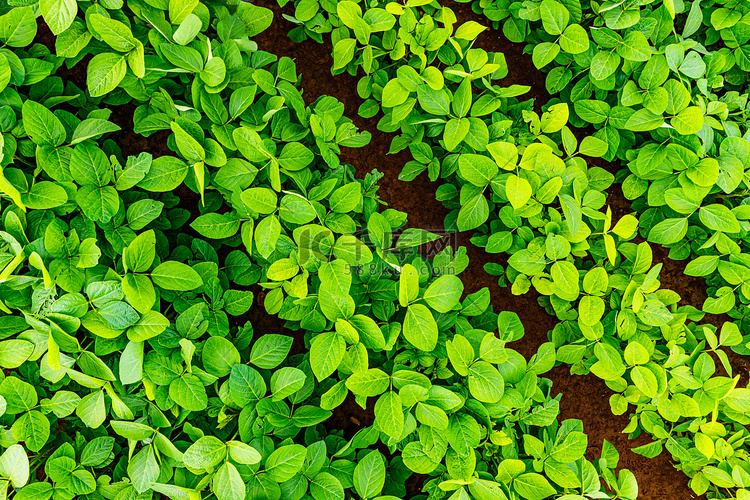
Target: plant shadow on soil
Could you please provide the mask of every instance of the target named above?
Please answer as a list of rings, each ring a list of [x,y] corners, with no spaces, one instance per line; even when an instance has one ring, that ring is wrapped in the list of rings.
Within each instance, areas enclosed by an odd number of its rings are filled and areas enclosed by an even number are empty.
[[[302,79],[303,97],[308,105],[323,95],[331,95],[345,104],[345,114],[361,129],[372,133],[372,142],[364,148],[345,148],[341,155],[341,162],[353,164],[359,177],[376,168],[385,175],[379,182],[379,195],[390,207],[408,213],[408,227],[442,231],[447,210],[435,199],[435,191],[439,184],[430,182],[424,174],[409,183],[397,180],[401,169],[410,158],[408,150],[389,156],[391,135],[376,130],[379,117],[363,119],[356,112],[363,101],[356,92],[357,77],[346,74],[331,76],[331,43],[319,44],[311,40],[296,44],[286,35],[294,25],[283,19],[282,13],[292,14],[291,3],[282,10],[273,0],[255,0],[256,4],[274,10],[274,21],[270,28],[254,38],[261,50],[294,59]],[[667,451],[651,460],[631,452],[630,448],[651,442],[645,434],[632,440],[620,432],[628,423],[628,417],[611,415],[608,399],[611,392],[601,380],[593,376],[570,376],[567,366],[558,366],[544,376],[553,380],[553,395],[562,394],[560,419],[577,418],[582,420],[589,439],[588,460],[598,458],[604,438],[620,451],[620,467],[629,469],[637,476],[641,500],[684,499],[699,498],[687,487],[687,477],[674,469]],[[471,231],[453,235],[451,243],[455,248],[465,246],[471,264],[461,275],[468,294],[485,287],[490,289],[494,312],[512,311],[518,314],[526,330],[524,338],[510,345],[528,359],[547,338],[547,334],[558,322],[538,304],[538,294],[532,290],[523,296],[511,295],[509,287],[499,287],[497,278],[487,274],[482,267],[486,263],[495,261],[507,267],[507,258],[488,254],[470,242]],[[504,53],[510,73],[500,83],[529,85],[532,89],[525,97],[534,97],[536,112],[550,97],[545,88],[545,75],[534,67],[530,56],[523,53],[523,45],[510,42],[499,31],[489,30],[481,34],[475,46],[490,51]],[[166,143],[169,130],[146,138],[133,132],[133,104],[114,107],[111,120],[122,128],[116,139],[126,156],[146,151],[158,156],[172,153]],[[662,281],[683,297],[683,303],[700,307],[706,296],[704,280],[683,275],[685,263],[668,259],[666,250],[654,245],[654,262],[663,262]],[[290,355],[305,353],[306,349],[300,333],[285,329],[283,320],[265,313],[262,306],[263,293],[259,286],[253,286],[258,301],[246,314],[229,320],[233,327],[250,321],[257,335],[268,333],[282,333],[295,338]],[[363,410],[350,395],[335,411],[328,423],[330,428],[342,430],[346,438],[374,422],[373,403]],[[608,199],[616,219],[633,211],[617,185],[612,187]],[[85,61],[70,69],[63,67],[56,74],[85,89]],[[182,185],[175,193],[183,199],[181,205],[198,216],[199,195]],[[467,4],[452,4],[459,24],[472,19],[487,26],[487,19],[473,13]],[[419,494],[428,475],[413,474],[406,483],[407,499]],[[37,40],[54,52],[54,37],[43,22],[39,22]],[[745,382],[748,369],[748,358],[729,353],[736,371],[739,367]],[[615,173],[620,167],[593,158],[591,163]],[[711,322],[727,320],[719,316]]]

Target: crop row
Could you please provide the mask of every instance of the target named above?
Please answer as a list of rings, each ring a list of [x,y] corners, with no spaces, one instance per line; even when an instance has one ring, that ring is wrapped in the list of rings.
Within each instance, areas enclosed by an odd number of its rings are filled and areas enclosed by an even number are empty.
[[[514,42],[525,42],[537,68],[551,68],[545,81],[548,92],[560,95],[545,105],[541,117],[533,111],[533,102],[517,100],[529,87],[497,85],[508,72],[503,55],[469,47],[486,27],[472,21],[457,26],[453,10],[429,1],[386,2],[378,8],[354,1],[319,2],[295,0],[292,39],[329,37],[333,45],[333,73],[359,74],[360,115],[370,117],[380,114],[379,130],[394,133],[391,152],[409,149],[414,160],[405,165],[400,178],[406,181],[426,172],[432,181],[440,180],[436,196],[451,211],[444,224],[448,230],[477,230],[472,241],[490,253],[508,255],[508,267],[488,263],[486,270],[512,283],[513,293],[524,294],[532,287],[543,296],[541,303],[561,321],[549,334],[558,361],[572,365],[572,373],[598,375],[614,392],[609,401],[614,414],[632,413],[627,432],[652,434],[654,441],[633,451],[653,457],[666,447],[696,493],[715,498],[747,498],[750,479],[746,440],[750,391],[739,386],[723,347],[748,354],[746,309],[750,266],[743,241],[749,227],[746,170],[750,165],[746,118],[750,17],[748,6],[736,1],[593,2],[480,0],[474,3]],[[691,259],[685,273],[708,278],[710,295],[701,309],[679,305],[680,295],[661,286],[649,242],[638,242],[638,231],[652,243],[670,246],[670,258]],[[617,180],[639,214],[613,219],[605,191]],[[616,175],[586,163],[585,156],[622,161],[626,169]],[[729,313],[732,319],[718,328],[700,322],[707,313]],[[571,127],[595,127],[579,142]],[[715,355],[727,376],[716,374]]]

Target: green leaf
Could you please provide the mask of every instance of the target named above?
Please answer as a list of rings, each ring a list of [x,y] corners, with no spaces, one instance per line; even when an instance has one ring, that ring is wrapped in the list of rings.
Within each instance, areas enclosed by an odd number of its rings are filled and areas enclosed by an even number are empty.
[[[664,120],[662,116],[655,113],[648,109],[644,108],[637,111],[632,115],[630,117],[625,124],[625,128],[634,132],[644,132],[656,129],[662,126],[664,122]]]
[[[123,330],[135,324],[141,318],[131,306],[124,302],[120,301],[112,301],[99,309],[98,313],[101,318],[108,327],[115,330]]]
[[[41,402],[41,408],[46,412],[51,412],[59,418],[64,418],[72,414],[75,410],[81,399],[78,395],[72,392],[63,390],[58,390],[51,399],[43,399]]]
[[[3,396],[7,404],[5,413],[12,415],[24,412],[33,408],[37,405],[38,399],[37,393],[32,385],[13,376],[8,376],[0,384],[0,395]]]
[[[0,342],[0,367],[8,369],[13,369],[17,368],[27,360],[34,351],[34,343],[20,339],[13,339]]]
[[[171,129],[175,135],[176,143],[180,153],[191,165],[206,160],[206,153],[204,147],[191,135],[187,132],[176,122],[172,122],[170,125]]]
[[[78,8],[76,0],[40,0],[39,7],[43,17],[53,34],[58,35],[67,29],[72,23],[75,18]]]
[[[151,277],[156,285],[167,290],[182,291],[191,291],[203,285],[202,277],[191,267],[185,264],[175,261],[166,261],[157,266],[151,273]]]
[[[262,457],[256,449],[240,441],[233,440],[226,443],[226,444],[230,457],[237,462],[242,464],[249,465],[255,464],[261,461]]]
[[[192,13],[199,3],[199,0],[169,0],[168,5],[169,17],[172,24],[178,25],[186,19],[188,15]]]
[[[671,321],[673,317],[672,315],[663,303],[657,299],[648,299],[642,304],[637,313],[639,319],[647,325],[660,327],[665,325]]]
[[[147,198],[133,203],[128,207],[126,215],[129,227],[135,231],[139,231],[158,218],[162,213],[164,206],[163,202]]]
[[[549,42],[542,42],[535,45],[532,54],[532,60],[537,69],[540,69],[546,66],[556,58],[560,51],[560,45]]]
[[[37,145],[49,145],[57,147],[65,143],[66,133],[61,121],[51,111],[41,104],[30,100],[26,100],[23,105],[22,112],[24,128],[30,139]]]
[[[344,500],[345,496],[343,487],[340,481],[333,475],[326,472],[321,472],[310,479],[310,493],[314,500]]]
[[[160,471],[153,445],[147,445],[131,458],[128,465],[127,471],[134,489],[139,493],[143,493],[149,490],[151,483],[156,482],[159,476]]]
[[[333,51],[333,56],[334,60],[332,70],[335,71],[345,67],[353,58],[356,47],[356,40],[353,38],[343,38],[336,42]]]
[[[516,492],[523,498],[527,500],[543,500],[557,493],[555,489],[543,475],[535,473],[524,473],[515,478],[513,482],[513,486]]]
[[[408,306],[410,302],[416,300],[419,292],[419,273],[415,267],[410,264],[406,264],[402,267],[399,282],[399,302],[402,307]]]
[[[562,50],[570,54],[579,54],[588,50],[590,43],[586,30],[578,24],[572,24],[565,29],[559,40],[560,46]]]
[[[122,52],[128,52],[136,48],[137,42],[134,38],[129,27],[120,21],[106,17],[97,13],[87,16],[87,20],[90,24],[94,32],[102,38],[102,40],[115,50]]]
[[[307,449],[304,446],[296,444],[279,447],[267,458],[265,466],[266,472],[273,481],[282,482],[289,480],[300,471],[304,463]]]
[[[390,380],[390,376],[378,369],[370,369],[363,371],[353,373],[346,381],[346,387],[356,395],[367,397],[373,397],[382,394],[389,386]]]
[[[51,483],[45,482],[35,482],[28,485],[21,490],[17,492],[16,496],[17,500],[49,500],[53,494],[53,487]]]
[[[673,244],[683,239],[687,232],[688,225],[687,218],[681,218],[677,219],[667,219],[656,224],[649,232],[648,240],[655,243],[665,245]]]
[[[214,475],[212,481],[212,489],[218,500],[244,500],[246,495],[245,483],[236,467],[231,462],[225,462]]]
[[[81,454],[81,465],[86,466],[96,466],[102,464],[109,456],[113,449],[115,440],[114,437],[108,436],[101,436],[93,439],[85,446]]]
[[[281,232],[281,226],[276,216],[271,215],[264,218],[257,225],[254,232],[254,241],[259,253],[263,258],[267,259],[274,251]]]
[[[126,346],[120,358],[119,369],[119,380],[124,385],[136,383],[142,381],[143,371],[144,347],[143,342],[134,342],[130,341]]]
[[[554,287],[554,294],[565,300],[572,301],[577,299],[580,291],[579,284],[579,275],[578,271],[572,263],[567,261],[556,261],[551,267],[550,271]]]
[[[446,125],[444,132],[444,143],[447,151],[453,151],[462,142],[469,132],[470,128],[470,123],[468,119],[464,118],[460,118],[458,119],[450,119]]]
[[[156,236],[154,230],[149,230],[135,237],[123,252],[123,263],[127,271],[136,272],[145,272],[152,266],[155,257]]]
[[[354,487],[358,494],[363,498],[374,498],[380,495],[385,483],[386,477],[386,472],[385,461],[380,452],[374,450],[370,452],[359,461],[354,469],[353,479]]]
[[[165,58],[172,64],[179,68],[195,73],[200,73],[204,67],[204,62],[201,53],[190,47],[185,47],[177,45],[163,44],[159,46]]]
[[[169,396],[180,406],[190,411],[200,411],[206,409],[208,403],[208,399],[206,391],[200,380],[194,375],[189,373],[185,373],[170,383],[169,390]]]
[[[340,187],[333,192],[329,198],[331,210],[338,213],[348,213],[355,209],[362,201],[362,188],[360,182],[351,182]]]
[[[92,37],[83,21],[74,18],[71,24],[65,31],[58,35],[55,41],[55,48],[56,52],[59,57],[74,58],[87,46]],[[70,0],[63,0],[67,3],[68,1],[77,10],[77,6]]]
[[[208,435],[200,438],[194,443],[188,447],[183,456],[183,460],[186,466],[196,470],[208,470],[215,467],[225,459],[227,454],[227,446],[219,439],[214,436]]]
[[[286,358],[291,348],[293,341],[292,337],[275,334],[265,334],[255,342],[251,351],[249,362],[263,369],[273,369],[283,362]]]
[[[126,297],[135,310],[143,314],[148,314],[151,312],[158,314],[154,311],[150,311],[156,300],[156,293],[153,284],[149,278],[145,275],[128,273],[123,280],[122,285],[122,289]],[[141,330],[136,324],[141,324],[141,321],[137,321],[132,327]],[[137,335],[132,328],[128,333],[131,336]]]
[[[270,9],[247,3],[242,5],[242,9],[238,8],[238,12],[240,15],[246,26],[247,32],[247,36],[252,37],[260,33],[266,29],[271,25],[273,18],[273,13]]]
[[[240,228],[240,220],[232,213],[221,214],[213,213],[207,213],[196,218],[196,219],[189,225],[199,233],[204,236],[211,239],[220,239],[227,238],[236,235]]]
[[[346,344],[343,338],[335,332],[327,332],[318,335],[314,338],[310,348],[310,364],[313,372],[318,380],[321,381],[334,373],[343,359],[346,352]]]
[[[33,452],[37,452],[41,450],[49,438],[50,434],[50,423],[46,416],[38,411],[34,410],[25,413],[13,423],[12,432],[14,438],[25,441],[27,448]]]
[[[469,389],[472,395],[480,402],[493,404],[499,402],[504,392],[504,381],[498,370],[489,363],[485,361],[478,361],[469,366]]]
[[[405,339],[419,350],[430,352],[434,350],[437,344],[438,334],[438,327],[432,314],[428,308],[421,304],[413,304],[408,307],[404,323],[403,331]]]
[[[265,397],[267,388],[264,379],[256,370],[249,366],[238,363],[233,366],[230,374],[229,383],[230,393],[234,402],[239,406],[244,407],[252,402],[256,402]]]
[[[569,12],[562,4],[552,0],[543,0],[540,6],[539,10],[545,31],[551,35],[561,35],[568,23],[569,19]]]
[[[594,136],[587,136],[582,139],[579,149],[579,152],[584,155],[591,157],[601,157],[605,155],[609,148],[609,144],[606,142]]]
[[[463,204],[459,212],[457,220],[457,226],[460,231],[465,231],[476,228],[483,224],[489,217],[489,206],[486,198],[483,193],[478,193]]]
[[[464,154],[459,157],[459,171],[462,177],[469,182],[478,187],[482,187],[487,186],[498,173],[498,168],[495,162],[486,156],[473,154]]]
[[[199,17],[191,13],[187,15],[173,34],[173,40],[180,45],[186,45],[195,39],[202,27],[202,23]]]
[[[204,367],[207,372],[217,377],[224,377],[230,373],[234,364],[241,362],[240,354],[236,347],[227,339],[222,337],[214,336],[208,339],[203,346],[202,357]]]
[[[118,86],[125,76],[127,71],[126,57],[117,54],[109,53],[102,53],[96,55],[89,61],[87,69],[87,86],[91,97],[100,97],[112,91]]]
[[[450,99],[444,89],[435,90],[426,84],[417,86],[417,90],[418,100],[421,107],[428,113],[434,115],[442,116],[450,114]]]
[[[33,7],[26,6],[14,7],[0,17],[0,40],[6,45],[12,47],[25,47],[31,44],[37,33],[37,27],[35,11]]]
[[[506,195],[514,209],[521,208],[531,198],[532,192],[532,188],[529,182],[525,179],[511,174],[506,180]]]
[[[98,428],[102,426],[107,416],[104,394],[104,390],[98,390],[82,398],[76,409],[76,414],[83,422],[88,427],[94,429]]]
[[[21,488],[29,481],[29,461],[26,452],[21,445],[13,444],[6,449],[0,457],[0,474],[4,478],[8,478],[15,488]]]
[[[656,377],[652,371],[645,367],[641,366],[636,366],[631,369],[630,375],[638,389],[649,398],[655,397],[657,393],[658,383]]]
[[[408,99],[410,92],[399,80],[397,77],[387,82],[383,89],[382,102],[383,107],[392,108],[401,105]]]
[[[736,217],[729,208],[721,204],[714,204],[701,207],[699,213],[699,217],[702,223],[706,225],[710,229],[727,233],[737,233],[741,229]]]
[[[227,72],[226,65],[223,59],[219,57],[213,57],[207,61],[202,71],[200,71],[199,76],[208,87],[217,87],[225,80]]]
[[[649,60],[651,56],[651,47],[645,35],[639,31],[633,30],[628,33],[617,47],[617,53],[625,59],[625,60],[637,62],[645,62]]]
[[[399,439],[403,431],[404,425],[404,416],[401,398],[397,392],[389,391],[379,397],[374,409],[375,421],[379,429],[384,432],[393,439]]]
[[[703,128],[704,120],[704,115],[699,106],[690,106],[679,112],[670,122],[677,132],[682,135],[689,135],[698,133]]]
[[[273,191],[267,188],[255,187],[243,191],[241,197],[243,202],[247,208],[261,214],[269,214],[275,211],[278,203],[277,196]]]
[[[457,276],[451,275],[444,275],[434,280],[425,291],[423,297],[430,307],[440,313],[446,313],[453,309],[459,302],[464,290],[464,286],[461,280]]]
[[[588,436],[582,432],[576,431],[572,431],[566,435],[562,442],[555,445],[550,454],[550,458],[563,464],[573,463],[583,457],[586,451],[588,444]]]
[[[307,377],[303,371],[297,368],[289,367],[284,367],[272,373],[271,382],[271,390],[274,401],[279,401],[293,394],[299,390],[304,386]]]

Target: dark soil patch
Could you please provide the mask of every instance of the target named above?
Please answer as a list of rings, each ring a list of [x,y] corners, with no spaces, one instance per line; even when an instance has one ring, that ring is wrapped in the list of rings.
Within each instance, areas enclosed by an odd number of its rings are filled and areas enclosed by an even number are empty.
[[[325,422],[328,428],[340,430],[344,431],[344,436],[347,440],[352,438],[356,432],[370,426],[374,423],[374,410],[375,398],[369,398],[367,401],[367,409],[363,409],[356,401],[353,393],[350,392],[347,396],[343,403],[333,410],[333,415]],[[385,455],[389,454],[386,447]]]

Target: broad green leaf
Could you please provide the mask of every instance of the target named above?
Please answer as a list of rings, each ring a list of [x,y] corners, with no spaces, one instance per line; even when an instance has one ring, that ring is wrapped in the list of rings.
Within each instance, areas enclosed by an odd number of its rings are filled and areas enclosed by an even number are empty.
[[[26,453],[22,446],[17,444],[13,444],[6,449],[0,457],[0,475],[5,478],[9,479],[12,484],[15,488],[21,488],[29,481],[29,461]]]
[[[26,100],[23,105],[22,111],[24,128],[29,137],[35,144],[44,145],[59,146],[65,142],[66,134],[63,126],[58,117],[43,105],[31,100]]]
[[[130,459],[127,470],[129,476],[134,489],[140,493],[148,491],[152,482],[156,482],[159,476],[160,470],[153,445],[148,445],[144,447]]]
[[[208,339],[203,346],[202,357],[204,367],[207,372],[217,377],[224,377],[230,373],[234,364],[242,362],[238,349],[227,339],[222,337],[214,336]]]
[[[203,285],[203,282],[200,276],[194,269],[187,265],[176,261],[166,261],[155,268],[151,273],[151,277],[156,285],[167,290],[184,291],[191,291]]]
[[[408,308],[404,322],[403,333],[407,341],[419,350],[430,352],[434,350],[437,344],[438,334],[438,327],[432,314],[428,308],[421,304],[411,304]]]
[[[354,487],[359,495],[363,498],[375,498],[380,494],[384,486],[386,478],[386,474],[385,461],[382,455],[377,451],[373,450],[358,462],[354,470],[353,481]]]
[[[236,467],[231,462],[226,462],[215,473],[212,480],[212,489],[218,500],[243,500],[246,495],[245,483]]]
[[[265,334],[256,341],[251,350],[249,362],[260,368],[267,369],[272,369],[281,364],[288,354],[291,348],[293,341],[292,337],[275,334]]]
[[[271,454],[266,461],[265,469],[271,479],[278,482],[283,482],[292,478],[302,467],[304,463],[306,454],[306,448],[298,444],[293,444],[280,447]]]
[[[112,91],[118,86],[125,76],[127,71],[126,57],[117,54],[109,53],[101,53],[96,55],[89,61],[87,69],[87,84],[89,92],[92,97],[97,97],[102,96]]]
[[[401,398],[397,392],[389,391],[379,397],[374,409],[375,417],[375,421],[380,429],[392,438],[397,439],[401,436],[404,425],[404,416]]]
[[[335,372],[344,357],[346,350],[346,344],[343,337],[334,332],[328,332],[317,335],[313,340],[310,350],[310,364],[313,372],[318,380],[321,381]]]
[[[171,382],[169,388],[169,396],[180,406],[190,411],[200,411],[206,409],[208,402],[208,397],[205,389],[199,378],[192,374],[187,373],[180,376]]]
[[[457,276],[451,275],[445,275],[439,277],[434,281],[430,285],[425,291],[423,297],[426,303],[433,309],[440,313],[446,313],[453,309],[459,302],[464,290],[463,282]]]

